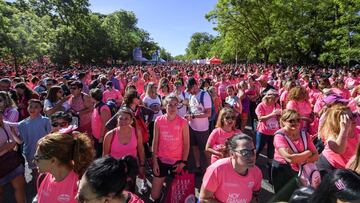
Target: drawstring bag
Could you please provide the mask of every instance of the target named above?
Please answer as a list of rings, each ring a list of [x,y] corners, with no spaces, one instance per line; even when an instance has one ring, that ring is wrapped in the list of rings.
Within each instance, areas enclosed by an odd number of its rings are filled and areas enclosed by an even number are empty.
[[[171,184],[166,196],[165,203],[195,203],[196,200],[194,192],[195,192],[195,178],[194,174],[188,173],[187,171],[183,171],[178,174],[176,174],[174,179]]]
[[[319,171],[314,163],[305,163],[299,165],[298,182],[300,186],[316,188],[320,185],[321,181],[321,176]],[[285,134],[281,134],[284,136],[293,152],[295,153],[299,153],[299,152],[288,136]],[[304,151],[308,149],[306,132],[305,131],[301,131],[301,137],[304,147]]]

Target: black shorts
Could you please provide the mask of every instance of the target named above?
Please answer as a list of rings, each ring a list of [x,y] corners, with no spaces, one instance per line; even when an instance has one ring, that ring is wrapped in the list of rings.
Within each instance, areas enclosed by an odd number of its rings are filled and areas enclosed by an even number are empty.
[[[201,151],[204,151],[205,149],[206,144],[209,136],[209,132],[208,130],[204,131],[196,131],[189,127],[190,142],[190,146],[198,146]]]
[[[176,163],[177,165],[180,161],[175,162],[175,164],[171,165],[172,164],[168,164],[161,162],[161,161],[158,157],[157,160],[160,172],[159,176],[157,176],[154,174],[152,174],[156,177],[161,178],[168,176],[173,176],[176,174],[172,171],[176,168]],[[185,167],[184,168],[185,170]]]

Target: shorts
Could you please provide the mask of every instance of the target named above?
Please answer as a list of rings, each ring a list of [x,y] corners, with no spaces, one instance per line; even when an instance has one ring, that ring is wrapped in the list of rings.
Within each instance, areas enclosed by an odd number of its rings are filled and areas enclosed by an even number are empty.
[[[156,177],[161,178],[168,176],[173,176],[176,174],[172,171],[175,169],[175,165],[181,161],[174,162],[176,163],[174,164],[173,165],[164,163],[158,158],[157,159],[157,160],[160,172],[159,176],[157,176],[154,174],[152,174]]]
[[[189,130],[190,134],[190,146],[198,146],[201,151],[204,151],[205,149],[206,144],[209,136],[209,132],[208,130],[204,131],[197,131],[193,130],[190,126]]]
[[[24,175],[24,167],[21,163],[19,166],[9,173],[4,177],[0,179],[0,186],[3,186],[10,182],[15,178],[18,176],[23,175]]]

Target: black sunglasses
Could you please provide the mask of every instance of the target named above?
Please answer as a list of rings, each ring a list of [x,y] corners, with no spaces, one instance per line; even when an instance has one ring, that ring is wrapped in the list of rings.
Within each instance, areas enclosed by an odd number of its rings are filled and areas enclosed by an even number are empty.
[[[256,148],[252,148],[254,149],[243,149],[238,151],[234,150],[236,152],[240,154],[241,156],[246,157],[250,157],[254,156],[256,152]]]
[[[68,124],[68,122],[63,122],[61,123],[56,122],[52,123],[53,128],[54,127],[58,127],[58,126],[62,127],[66,127]]]
[[[41,160],[45,160],[49,159],[49,158],[43,155],[42,156],[40,155],[34,155],[33,160],[35,162],[39,162]]]
[[[236,116],[226,116],[225,119],[228,120],[236,120]]]

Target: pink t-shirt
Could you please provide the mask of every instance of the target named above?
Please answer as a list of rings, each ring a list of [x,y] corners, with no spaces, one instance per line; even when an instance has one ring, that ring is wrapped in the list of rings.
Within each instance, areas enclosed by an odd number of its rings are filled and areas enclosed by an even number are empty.
[[[110,148],[110,155],[115,158],[121,158],[125,156],[129,155],[135,158],[137,158],[137,137],[135,129],[136,128],[132,128],[132,134],[129,143],[125,144],[120,143],[119,138],[121,136],[117,127],[115,130],[115,131]]]
[[[286,160],[281,156],[278,150],[281,148],[286,148],[291,149],[291,148],[286,139],[283,135],[279,134],[275,134],[274,141],[275,152],[274,155],[274,160],[275,160],[282,164],[286,164]],[[304,145],[301,136],[298,139],[294,140],[292,140],[292,142],[295,146],[298,152],[300,152],[300,153],[304,151]],[[316,148],[313,143],[311,137],[307,134],[307,147],[309,151],[315,152],[317,151]],[[291,164],[292,169],[295,171],[299,171],[299,168],[297,164]]]
[[[237,202],[250,203],[253,197],[253,192],[260,191],[261,188],[262,174],[261,170],[256,166],[249,168],[246,175],[244,176],[238,174],[233,167],[230,161],[230,158],[225,158],[217,161],[208,167],[204,176],[203,179],[202,187],[207,190],[214,193],[214,198],[219,201],[228,203]]]
[[[257,131],[263,134],[270,135],[274,135],[275,132],[280,128],[279,121],[279,116],[275,116],[265,120],[259,121],[257,127]],[[282,110],[278,104],[270,105],[264,102],[262,102],[256,107],[255,112],[257,116],[264,116],[268,115],[273,112],[274,109]]]
[[[350,159],[356,152],[357,146],[359,142],[359,133],[357,132],[353,133],[355,134],[353,138],[348,138],[345,152],[343,154],[339,154],[335,152],[330,149],[328,144],[326,143],[323,151],[322,154],[334,168],[345,168],[345,167],[347,163]]]
[[[336,94],[346,99],[348,99],[352,96],[351,95],[350,91],[346,89],[332,88],[330,89]]]
[[[38,203],[76,203],[78,202],[74,199],[77,193],[77,182],[79,179],[77,174],[73,171],[71,171],[65,179],[59,182],[56,182],[55,179],[52,174],[48,173],[47,173],[45,177],[41,183],[38,190]]]
[[[72,97],[69,101],[69,105],[70,103],[71,108],[77,112],[78,112],[85,109],[86,108],[85,104],[85,100],[84,99],[85,95],[83,92],[84,95],[82,95],[76,99],[75,99]],[[91,121],[91,112],[90,112],[86,114],[81,114],[80,117],[80,127],[88,125]]]
[[[213,149],[218,151],[219,145],[225,146],[226,139],[233,136],[233,135],[237,133],[241,133],[241,131],[237,129],[235,131],[227,132],[221,128],[215,128],[211,133],[208,138],[208,142],[210,147]],[[211,159],[211,163],[213,163],[219,159],[219,157],[213,154],[212,153]]]
[[[157,117],[155,121],[159,129],[158,146],[158,150],[157,154],[160,159],[165,162],[169,164],[174,164],[177,160],[182,160],[183,152],[183,130],[186,124],[188,125],[186,120],[181,117],[177,115],[173,121],[168,120],[166,115],[162,115]]]
[[[296,111],[301,115],[299,116],[305,117],[309,117],[312,112],[312,108],[310,103],[308,102],[310,101],[302,101],[300,102],[292,100],[288,102],[286,106],[286,109],[291,109]],[[310,124],[306,121],[302,120],[300,124],[301,124],[301,128],[305,128],[308,129],[309,125]]]
[[[218,94],[220,98],[222,101],[225,100],[225,99],[227,95],[226,88],[229,84],[228,82],[219,82],[217,86],[218,86]]]
[[[94,108],[92,114],[91,120],[92,132],[93,136],[97,139],[99,139],[101,135],[101,128],[104,127],[102,121],[101,122],[101,117],[100,113],[104,111],[108,111],[110,115],[110,110],[108,106],[107,105],[103,105],[100,110],[100,112],[99,113],[99,108],[97,107]]]
[[[122,99],[122,96],[120,91],[116,89],[113,89],[111,90],[108,89],[104,91],[103,94],[103,101],[104,103],[109,100],[117,100]]]
[[[281,93],[280,98],[280,103],[283,105],[281,106],[286,106],[288,97],[288,93],[290,93],[286,90],[285,90]]]

